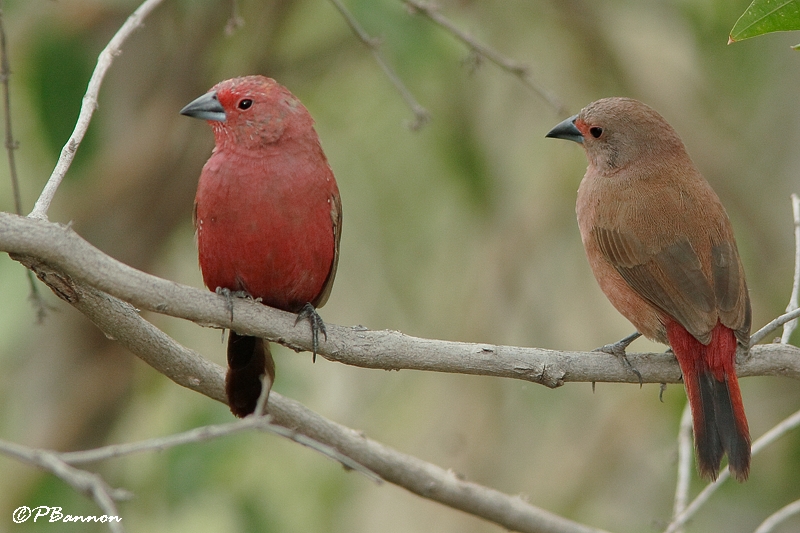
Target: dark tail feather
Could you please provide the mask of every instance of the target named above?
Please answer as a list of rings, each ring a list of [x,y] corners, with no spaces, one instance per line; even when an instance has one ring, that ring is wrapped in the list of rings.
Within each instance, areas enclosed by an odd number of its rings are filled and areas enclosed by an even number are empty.
[[[262,387],[261,376],[266,374],[269,380],[269,387],[274,382],[275,374],[274,360],[269,349],[269,343],[258,337],[242,336],[231,331],[229,335],[227,354],[228,364],[225,386],[225,390],[231,412],[236,416],[242,418],[254,412]]]
[[[676,322],[667,326],[669,340],[681,368],[693,418],[693,426],[698,469],[702,478],[712,480],[717,478],[722,456],[727,454],[731,472],[738,481],[744,481],[748,478],[750,463],[750,437],[735,369],[736,340],[732,330],[720,324],[713,330],[711,342],[705,347]]]
[[[705,372],[687,379],[688,374],[684,373],[684,381],[692,412],[695,447],[697,456],[697,464],[700,475],[703,479],[716,480],[724,451],[717,425],[715,399],[719,392],[716,381],[710,372]],[[697,397],[699,402],[693,401]]]
[[[715,381],[714,407],[716,411],[717,422],[722,446],[728,457],[729,469],[734,477],[740,482],[746,481],[749,474],[751,454],[751,442],[748,425],[745,417],[743,405],[736,375],[733,373],[726,376],[725,381]]]

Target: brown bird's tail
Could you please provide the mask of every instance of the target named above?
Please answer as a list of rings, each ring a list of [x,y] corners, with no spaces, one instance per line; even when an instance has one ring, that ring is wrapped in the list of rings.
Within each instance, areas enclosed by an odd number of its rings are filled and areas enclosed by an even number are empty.
[[[269,343],[258,337],[242,336],[230,331],[227,351],[228,369],[225,382],[225,390],[231,412],[236,416],[242,418],[254,412],[262,387],[261,376],[266,374],[269,380],[269,387],[274,382],[275,374],[274,361],[269,348]]]
[[[735,369],[735,361],[737,341],[732,330],[718,322],[712,333],[709,345],[703,345],[682,326],[676,322],[670,322],[667,326],[668,339],[680,366],[692,414],[695,445],[700,476],[711,481],[716,479],[723,454],[727,454],[730,472],[741,482],[746,480],[749,473],[751,452],[749,431]]]

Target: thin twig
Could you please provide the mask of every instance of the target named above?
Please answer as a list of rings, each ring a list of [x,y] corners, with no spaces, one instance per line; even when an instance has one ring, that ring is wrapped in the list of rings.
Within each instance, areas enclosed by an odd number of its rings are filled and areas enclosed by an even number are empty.
[[[678,464],[676,490],[673,511],[673,517],[679,516],[686,508],[688,500],[691,477],[691,467],[693,455],[692,444],[692,416],[690,407],[687,401],[681,418],[678,439]],[[682,532],[682,527],[675,532],[678,533]]]
[[[800,196],[793,194],[791,196],[793,212],[795,243],[795,268],[792,293],[785,312],[790,312],[800,307],[798,300],[800,297]],[[798,323],[797,319],[785,323],[781,340],[784,344],[788,343],[793,332],[796,328]]]
[[[328,445],[319,442],[288,428],[274,424],[269,416],[260,415],[256,416],[252,415],[243,419],[229,423],[199,427],[182,433],[137,442],[106,446],[90,450],[60,453],[50,452],[64,462],[71,464],[81,464],[115,458],[137,453],[164,450],[181,445],[201,442],[250,430],[265,431],[289,439],[312,449],[342,464],[345,468],[356,471],[376,483],[382,482],[379,476],[367,468]]]
[[[116,489],[109,487],[99,475],[73,467],[68,464],[51,451],[30,448],[6,441],[0,440],[0,453],[39,467],[51,473],[73,487],[76,491],[91,497],[107,516],[119,516],[114,500],[121,501],[128,500],[133,496],[129,491],[122,489]],[[111,520],[107,523],[113,533],[125,533],[121,523]]]
[[[115,57],[121,53],[121,46],[133,32],[141,26],[143,21],[163,0],[145,0],[128,18],[101,52],[82,101],[81,109],[73,132],[62,150],[56,165],[32,211],[28,217],[47,220],[47,212],[58,188],[73,161],[75,154],[87,131],[93,114],[97,106],[98,96],[102,82]]]
[[[784,314],[771,321],[753,334],[750,339],[750,345],[751,347],[757,344],[768,335],[783,325],[791,321],[800,317],[800,309],[796,309]]]
[[[3,87],[3,100],[5,116],[5,145],[7,152],[10,176],[14,201],[15,213],[22,215],[22,203],[15,154],[18,144],[13,135],[11,111],[10,84],[10,77],[11,73],[4,22],[4,2],[0,0],[0,81]],[[26,274],[30,287],[29,299],[36,310],[37,322],[40,323],[44,320],[47,309],[47,305],[41,295],[32,272],[27,269]]]
[[[17,169],[15,158],[15,151],[18,147],[18,143],[14,139],[12,130],[11,103],[9,85],[11,71],[9,62],[5,29],[4,24],[4,6],[2,0],[0,0],[0,80],[3,86],[3,91],[5,118],[5,145],[8,158],[10,175],[14,200],[15,210],[16,214],[22,214],[22,204]]]
[[[771,515],[761,523],[754,533],[771,533],[775,527],[779,525],[784,521],[796,514],[800,513],[800,500],[797,500],[783,507]]]
[[[227,36],[231,36],[239,29],[244,26],[245,22],[243,17],[241,17],[239,7],[238,0],[231,0],[231,14],[226,24],[224,31]]]
[[[800,426],[800,409],[775,426],[768,431],[753,443],[752,448],[752,455],[755,455],[768,446],[776,441],[785,434],[797,427]]]
[[[267,373],[264,373],[260,379],[262,384],[260,393],[257,399],[256,406],[253,414],[257,416],[263,416],[267,414],[267,403],[272,385],[272,381]]]
[[[481,57],[485,58],[499,67],[520,79],[524,85],[536,93],[555,110],[557,114],[564,116],[568,114],[566,108],[560,98],[531,78],[529,66],[508,58],[491,48],[476,40],[473,36],[457,27],[454,23],[440,13],[438,7],[432,3],[415,0],[402,0],[413,13],[420,13],[450,33],[465,44],[471,51]]]
[[[708,500],[713,494],[730,476],[730,470],[724,469],[715,482],[709,483],[682,513],[674,518],[664,533],[675,533],[686,524],[686,523]],[[772,428],[753,443],[751,453],[753,457],[765,448],[787,433],[800,425],[800,409],[788,417]]]
[[[370,36],[355,18],[347,9],[340,0],[330,0],[345,20],[348,25],[361,42],[369,49],[378,64],[395,87],[414,115],[414,120],[407,126],[413,131],[418,130],[426,124],[430,119],[430,114],[424,107],[419,104],[410,91],[395,72],[389,65],[383,56],[380,51],[380,41]]]

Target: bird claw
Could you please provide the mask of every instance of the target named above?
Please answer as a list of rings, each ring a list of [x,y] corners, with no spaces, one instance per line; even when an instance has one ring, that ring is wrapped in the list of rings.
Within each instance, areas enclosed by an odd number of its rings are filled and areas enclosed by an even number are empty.
[[[637,376],[641,388],[643,385],[643,378],[641,374],[630,362],[627,357],[626,350],[629,345],[635,340],[641,336],[640,332],[635,332],[614,343],[605,345],[594,350],[616,356],[622,363],[625,368],[633,373]]]
[[[222,296],[226,299],[226,309],[228,310],[231,322],[233,322],[233,302],[235,298],[253,299],[252,295],[246,291],[242,290],[234,291],[224,287],[218,287],[214,290],[216,294]],[[259,301],[259,299],[254,301]]]
[[[306,303],[297,315],[295,326],[301,319],[307,319],[310,324],[312,332],[312,362],[315,362],[318,349],[319,333],[322,333],[327,342],[327,334],[324,322],[319,315],[314,307],[311,303]]]

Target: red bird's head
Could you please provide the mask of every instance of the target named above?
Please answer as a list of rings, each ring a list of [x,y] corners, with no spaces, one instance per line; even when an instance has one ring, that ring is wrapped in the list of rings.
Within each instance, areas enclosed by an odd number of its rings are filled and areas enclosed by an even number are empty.
[[[566,139],[582,144],[592,165],[602,171],[613,171],[635,162],[659,160],[659,156],[667,154],[681,156],[685,156],[685,148],[677,134],[661,115],[648,106],[634,99],[615,97],[598,100],[586,106],[580,113],[565,120],[553,128],[545,137]]]
[[[207,120],[214,131],[217,149],[234,149],[255,150],[275,143],[280,140],[308,135],[309,130],[313,130],[313,120],[301,102],[284,87],[271,78],[256,75],[230,79],[217,84],[207,93],[191,102],[179,112],[184,115]]]

